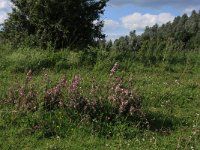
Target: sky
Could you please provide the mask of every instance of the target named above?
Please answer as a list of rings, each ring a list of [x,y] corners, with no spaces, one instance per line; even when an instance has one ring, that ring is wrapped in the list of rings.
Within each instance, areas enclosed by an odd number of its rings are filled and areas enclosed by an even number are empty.
[[[146,26],[152,26],[155,24],[161,25],[170,21],[173,21],[174,18],[185,13],[189,15],[194,10],[200,11],[200,0],[110,0],[108,4],[102,17],[104,21],[104,26],[103,31],[106,35],[107,39],[113,40],[121,36],[129,34],[130,31],[136,30],[136,34],[141,34],[144,30]],[[0,25],[7,17],[7,13],[11,11],[11,5],[9,0],[0,0]]]

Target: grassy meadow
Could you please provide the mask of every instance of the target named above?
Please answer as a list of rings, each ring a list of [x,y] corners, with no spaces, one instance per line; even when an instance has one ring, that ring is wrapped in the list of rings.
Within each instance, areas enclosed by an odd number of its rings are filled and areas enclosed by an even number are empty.
[[[114,50],[108,51],[91,47],[83,51],[70,51],[66,49],[56,52],[50,48],[45,51],[39,49],[21,48],[16,50],[7,45],[0,45],[0,149],[22,149],[26,150],[33,149],[61,150],[68,149],[73,150],[92,149],[90,150],[99,149],[154,150],[174,149],[181,150],[196,150],[200,149],[200,61],[200,51],[194,51],[182,52],[176,51],[168,51],[157,54],[145,52],[119,52]],[[33,72],[27,74],[31,70]],[[58,87],[58,91],[54,92]]]

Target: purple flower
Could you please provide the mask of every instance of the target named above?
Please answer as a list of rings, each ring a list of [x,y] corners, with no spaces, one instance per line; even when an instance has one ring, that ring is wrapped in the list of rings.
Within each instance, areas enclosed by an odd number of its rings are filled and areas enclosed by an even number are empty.
[[[78,90],[78,86],[79,86],[81,80],[80,76],[78,76],[76,75],[72,81],[71,84],[72,82],[72,89],[73,91],[77,91]]]
[[[111,76],[114,75],[114,74],[117,70],[119,66],[120,65],[116,62],[113,67],[110,71],[110,74]]]

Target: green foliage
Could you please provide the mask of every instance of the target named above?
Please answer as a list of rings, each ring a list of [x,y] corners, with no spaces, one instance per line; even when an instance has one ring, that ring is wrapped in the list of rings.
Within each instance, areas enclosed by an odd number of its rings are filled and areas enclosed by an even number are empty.
[[[199,51],[173,51],[175,50],[152,51],[152,49],[148,49],[148,44],[141,46],[141,50],[137,52],[127,51],[118,51],[114,49],[109,51],[92,47],[85,49],[81,51],[71,51],[67,49],[64,49],[58,52],[51,49],[44,51],[40,49],[22,48],[13,51],[9,45],[2,45],[0,48],[1,55],[0,56],[0,70],[6,70],[13,73],[24,73],[29,71],[30,69],[36,73],[38,73],[46,69],[49,69],[53,71],[60,72],[70,69],[79,69],[83,68],[88,69],[92,69],[98,71],[107,72],[111,69],[112,65],[116,62],[122,63],[122,65],[125,70],[131,68],[138,68],[142,64],[146,66],[165,66],[169,70],[173,71],[174,66],[183,65],[183,64],[191,67],[191,69],[196,67],[199,63]]]
[[[95,40],[104,38],[104,36],[101,32],[102,26],[103,28],[103,23],[100,19],[100,15],[104,13],[104,7],[106,6],[107,0],[98,0],[100,1],[92,0],[58,0],[60,1],[54,0],[47,1],[35,0],[11,0],[13,5],[13,9],[8,18],[3,25],[3,36],[5,40],[10,42],[14,45],[17,46],[23,45],[33,47],[39,47],[46,48],[50,45],[57,49],[58,48],[64,48],[68,47],[73,48],[81,48],[86,47],[90,44],[94,44]]]
[[[123,36],[118,39],[114,40],[114,44],[111,49],[115,49],[119,51],[129,51],[136,52],[140,53],[141,57],[140,60],[144,62],[146,64],[150,63],[155,64],[161,61],[166,58],[162,56],[165,54],[163,53],[172,53],[178,51],[191,51],[198,50],[200,41],[199,42],[200,30],[199,22],[200,20],[200,12],[193,11],[190,17],[188,17],[185,13],[184,15],[180,17],[181,16],[176,17],[173,22],[169,22],[160,26],[159,27],[156,23],[154,26],[150,27],[146,27],[145,32],[140,35],[136,35],[135,31],[130,32],[130,35],[126,36]],[[172,51],[170,52],[165,52],[167,51]]]
[[[140,45],[138,36],[136,35],[136,31],[132,31],[129,36],[121,37],[119,39],[115,40],[114,45],[115,49],[119,50],[120,51],[137,51],[139,49]]]

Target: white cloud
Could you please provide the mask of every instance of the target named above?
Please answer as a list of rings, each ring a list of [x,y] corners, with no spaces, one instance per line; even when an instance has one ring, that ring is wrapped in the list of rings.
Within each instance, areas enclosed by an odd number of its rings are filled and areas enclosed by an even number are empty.
[[[11,5],[11,2],[8,0],[0,0],[0,11],[2,11],[9,10]]]
[[[7,13],[3,13],[5,12],[1,13],[0,11],[0,24],[2,24],[7,17]]]
[[[11,4],[9,0],[0,0],[0,24],[4,22],[4,21],[7,17],[7,11],[8,13],[11,9]]]
[[[117,21],[116,21],[109,19],[105,19],[104,22],[104,29],[107,30],[113,30],[119,27],[120,25],[121,24]]]
[[[185,8],[183,11],[183,13],[186,13],[187,15],[191,15],[192,11],[194,10],[198,11],[200,9],[200,5],[196,5],[198,6],[193,6]]]
[[[110,40],[114,41],[120,37],[123,36],[127,35],[126,34],[122,34],[110,33],[110,34],[106,36],[106,40]]]
[[[0,10],[6,7],[7,3],[5,0],[4,1],[2,0],[0,2]]]
[[[160,8],[165,7],[167,6],[176,8],[180,10],[182,10],[188,7],[197,7],[195,6],[199,5],[199,0],[110,0],[110,4],[113,5],[117,6],[126,5],[133,5],[143,7]]]
[[[107,36],[106,37],[107,40],[111,40],[113,41],[118,38],[124,34],[129,33],[127,32],[126,31],[122,25],[121,21],[118,21],[109,19],[105,19],[104,21],[104,25],[103,29],[104,33],[106,33]]]
[[[150,26],[150,27],[156,24],[161,25],[170,21],[174,21],[172,20],[176,17],[169,13],[161,13],[157,15],[149,14],[150,13],[145,14],[137,13],[133,13],[133,14],[126,16],[122,18],[121,17],[122,26],[123,24],[124,28],[126,28],[130,30],[136,30],[140,31],[145,29],[146,26]]]

